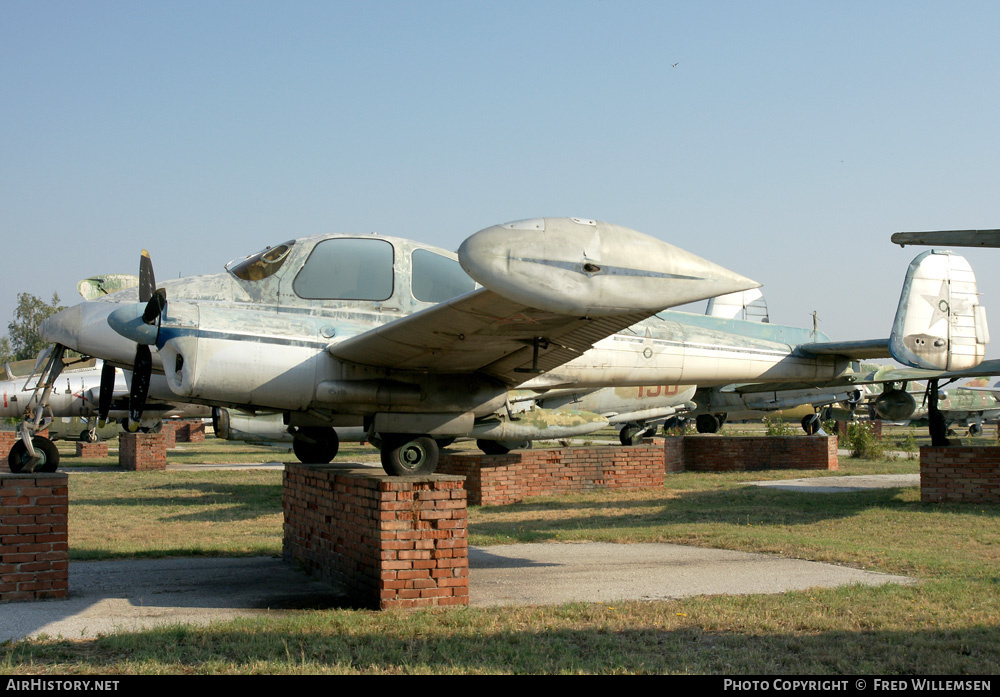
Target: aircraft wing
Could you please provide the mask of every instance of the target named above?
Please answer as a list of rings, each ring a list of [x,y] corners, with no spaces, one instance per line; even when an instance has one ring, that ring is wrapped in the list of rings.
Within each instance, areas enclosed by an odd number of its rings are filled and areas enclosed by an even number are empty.
[[[529,379],[539,372],[546,372],[577,357],[599,340],[650,316],[653,312],[639,312],[592,318],[565,315],[535,308],[504,298],[484,287],[458,298],[397,320],[329,347],[327,352],[336,358],[364,365],[410,371],[455,373],[482,372],[500,378],[510,385],[516,385]],[[539,337],[537,363],[534,358],[536,338]]]
[[[760,286],[753,281],[648,235],[599,221],[563,218],[547,218],[514,222],[481,230],[463,243],[458,254],[463,267],[483,288],[329,346],[328,351],[335,358],[363,365],[402,370],[449,373],[480,372],[493,375],[514,386],[579,356],[596,342],[668,307]]]
[[[914,381],[924,381],[932,379],[950,379],[955,378],[992,376],[1000,374],[1000,359],[985,360],[977,366],[953,371],[938,371],[916,368],[893,368],[883,369],[866,379],[858,380],[857,384],[871,384],[889,382]]]

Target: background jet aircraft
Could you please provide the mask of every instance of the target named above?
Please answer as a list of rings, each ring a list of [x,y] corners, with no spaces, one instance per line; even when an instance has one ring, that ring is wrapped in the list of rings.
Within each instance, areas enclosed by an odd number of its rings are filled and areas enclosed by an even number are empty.
[[[752,323],[757,329],[732,332],[736,321],[657,310],[760,285],[661,241],[618,226],[583,219],[533,219],[485,229],[462,243],[458,256],[404,239],[334,234],[290,241],[229,266],[226,273],[167,282],[157,289],[147,255],[140,267],[140,286],[73,307],[49,318],[41,329],[47,340],[136,369],[131,391],[132,419],[139,417],[153,368],[164,371],[169,387],[183,400],[220,406],[283,411],[297,438],[299,458],[327,462],[337,454],[337,427],[360,426],[382,442],[382,466],[391,474],[430,472],[437,463],[437,439],[466,435],[482,440],[511,441],[582,434],[603,426],[600,415],[556,412],[539,421],[511,412],[507,391],[516,387],[538,391],[669,384],[721,385],[745,381],[821,382],[843,376],[851,358],[887,357],[893,346],[906,347],[913,359],[955,368],[981,359],[982,345],[965,328],[977,326],[974,276],[961,256],[924,254],[909,270],[890,340],[832,343],[791,329]],[[931,295],[956,322],[941,321],[921,309]],[[937,280],[934,293],[920,285]]]
[[[61,372],[43,402],[41,389],[37,389],[41,376],[34,370],[19,377],[14,374],[16,368],[7,367],[7,380],[0,382],[0,417],[33,419],[40,416],[39,426],[49,428],[51,441],[61,438],[78,438],[90,441],[96,436],[102,376],[104,368],[100,360],[90,360],[71,364]],[[148,404],[143,423],[145,428],[156,428],[162,419],[174,416],[207,417],[211,413],[209,407],[156,400]],[[113,375],[109,409],[105,419],[122,420],[127,419],[129,391],[123,371],[112,369]],[[26,445],[18,440],[8,454],[8,464],[12,472],[19,472],[28,461]],[[44,450],[44,461],[38,469],[42,471],[55,471],[59,462],[58,450],[44,439],[37,439]],[[156,382],[161,383],[155,390],[155,395],[171,397],[161,376],[157,376]],[[72,434],[66,432],[66,422],[71,418],[83,425]],[[116,425],[111,429],[99,428],[104,437],[113,436],[117,429]],[[21,361],[22,366],[30,362]]]

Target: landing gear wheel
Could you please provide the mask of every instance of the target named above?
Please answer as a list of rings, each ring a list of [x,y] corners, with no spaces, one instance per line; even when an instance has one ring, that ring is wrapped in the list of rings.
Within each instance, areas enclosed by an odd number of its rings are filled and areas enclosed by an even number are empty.
[[[696,430],[700,433],[714,433],[718,432],[721,426],[720,421],[714,414],[702,414],[697,416],[696,421]]]
[[[976,437],[982,435],[983,430],[981,425],[976,423],[969,424],[968,430],[969,436]]]
[[[420,476],[432,474],[435,470],[439,459],[439,448],[437,442],[429,436],[414,436],[410,434],[382,434],[381,462],[386,473],[392,476]]]
[[[644,428],[634,425],[625,425],[620,431],[620,441],[623,446],[629,446],[638,445],[642,440],[646,432]]]
[[[487,440],[483,439],[478,439],[476,443],[478,448],[484,453],[488,455],[504,455],[510,452],[510,449],[500,441]]]
[[[89,430],[90,429],[86,429],[81,432],[79,439],[82,442],[86,443],[90,443],[97,442],[98,438],[95,433]]]
[[[311,427],[299,429],[293,441],[293,452],[301,463],[325,464],[331,462],[336,456],[339,449],[339,438],[333,428]]]
[[[56,471],[59,463],[60,456],[57,448],[52,441],[40,436],[34,436],[32,440],[32,444],[40,458],[33,471],[51,473]],[[13,473],[19,473],[26,467],[30,459],[30,455],[23,441],[19,438],[14,444],[9,452],[8,461],[9,470]]]
[[[821,423],[818,415],[814,414],[815,415],[808,415],[803,417],[801,421],[801,425],[804,431],[808,435],[813,435],[817,433],[821,427]]]
[[[477,441],[477,447],[486,454],[491,455],[504,455],[515,449],[529,449],[533,446],[531,441],[498,441],[479,439]]]

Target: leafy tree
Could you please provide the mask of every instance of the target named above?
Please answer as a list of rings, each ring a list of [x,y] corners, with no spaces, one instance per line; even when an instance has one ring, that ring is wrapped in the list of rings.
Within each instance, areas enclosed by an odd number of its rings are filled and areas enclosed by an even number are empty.
[[[53,294],[51,303],[46,303],[30,293],[19,293],[15,317],[8,325],[8,337],[0,342],[0,353],[4,354],[6,360],[21,360],[34,358],[47,344],[39,334],[39,328],[43,320],[64,308],[59,303],[58,294]]]

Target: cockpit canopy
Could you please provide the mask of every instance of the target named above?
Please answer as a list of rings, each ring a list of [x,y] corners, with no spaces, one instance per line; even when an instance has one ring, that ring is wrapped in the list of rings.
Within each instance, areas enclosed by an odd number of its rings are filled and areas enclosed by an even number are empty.
[[[230,262],[226,267],[228,271],[238,278],[247,281],[257,281],[269,277],[279,270],[296,242],[292,240],[274,247],[269,246],[237,263]]]
[[[324,238],[305,238],[266,248],[238,262],[230,262],[226,269],[249,288],[280,272],[283,298],[289,291],[301,300],[332,300],[384,302],[395,296],[401,303],[440,303],[473,290],[477,285],[460,266],[454,254],[395,238],[337,236]],[[296,259],[295,263],[285,266],[288,259]]]

